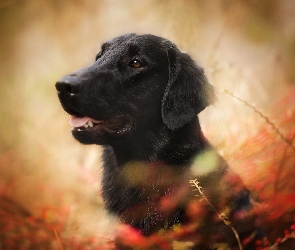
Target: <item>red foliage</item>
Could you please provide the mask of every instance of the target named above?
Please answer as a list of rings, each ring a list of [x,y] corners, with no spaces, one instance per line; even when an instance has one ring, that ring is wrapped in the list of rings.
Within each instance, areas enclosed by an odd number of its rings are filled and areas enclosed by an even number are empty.
[[[242,178],[252,192],[255,203],[254,212],[260,215],[261,223],[264,227],[267,234],[265,239],[255,241],[255,249],[267,249],[271,246],[277,246],[282,248],[295,237],[295,225],[294,221],[295,209],[295,153],[294,149],[295,133],[294,123],[295,119],[295,90],[293,90],[274,107],[270,120],[274,120],[285,140],[266,122],[258,131],[256,135],[248,138],[232,156],[228,158],[229,163]],[[55,209],[49,207],[40,209],[40,218],[30,216],[20,209],[11,209],[11,203],[8,209],[0,197],[0,243],[6,249],[30,249],[34,248],[57,249],[114,249],[113,243],[96,236],[88,238],[80,237],[67,237],[63,236],[64,227],[63,218],[68,216],[69,210],[68,206]],[[200,235],[193,234],[199,229],[199,223],[207,223],[200,220],[196,221],[192,219],[206,217],[206,206],[197,201],[189,204],[186,212],[192,220],[189,224],[182,226],[176,226],[166,231],[161,230],[148,237],[143,237],[137,230],[126,225],[120,225],[117,230],[118,237],[116,241],[118,245],[136,247],[140,249],[172,249],[173,241],[198,242]],[[164,210],[174,208],[173,199],[164,196],[160,201],[160,207]],[[82,177],[91,182],[96,181],[87,173],[83,173]],[[180,189],[173,198],[180,199],[183,193]],[[253,240],[250,236],[241,243],[245,245]],[[233,183],[234,179],[229,174],[228,182]],[[4,189],[0,188],[0,194],[5,195]],[[287,249],[292,249],[289,244]]]
[[[279,247],[283,250],[286,243],[295,238],[295,225],[292,218],[295,214],[295,152],[294,148],[295,134],[294,124],[295,118],[295,89],[276,105],[272,116],[268,119],[276,121],[275,124],[281,134],[278,134],[271,125],[266,122],[258,131],[256,135],[248,138],[233,157],[230,160],[230,164],[241,176],[244,180],[246,184],[252,192],[255,206],[254,212],[260,215],[260,222],[265,229],[267,237],[262,240],[255,242],[256,249],[268,249],[271,245]],[[198,225],[191,223],[192,230],[185,231],[186,226],[178,227],[178,233],[173,232],[173,230],[167,231],[164,235],[156,234],[142,240],[146,244],[147,239],[150,244],[158,244],[159,238],[168,240],[189,240],[188,236],[198,228]],[[195,218],[204,216],[204,210],[200,204],[196,204],[192,202],[187,208],[187,213]],[[252,237],[244,239],[243,246],[252,241]],[[163,199],[163,205],[168,206],[172,206]],[[287,249],[290,249],[290,243],[287,244]],[[229,182],[233,182],[229,175]],[[196,241],[196,236],[192,241]],[[291,243],[294,248],[295,243]]]
[[[38,218],[30,216],[22,209],[12,202],[0,196],[0,241],[2,249],[76,249],[74,250],[83,249],[114,249],[113,243],[108,242],[104,239],[97,237],[84,238],[78,237],[67,237],[63,236],[64,225],[61,220],[53,222],[48,219],[48,209],[44,209],[43,217]],[[64,213],[62,208],[60,213]]]

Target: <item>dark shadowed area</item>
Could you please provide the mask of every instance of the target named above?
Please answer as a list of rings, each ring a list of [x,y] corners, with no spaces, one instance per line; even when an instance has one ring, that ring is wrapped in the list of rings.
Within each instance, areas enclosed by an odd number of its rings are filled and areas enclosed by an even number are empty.
[[[235,1],[231,0],[214,1],[196,0],[173,1],[169,0],[125,0],[80,1],[32,0],[0,0],[0,153],[0,249],[113,249],[111,241],[117,232],[131,236],[125,239],[127,244],[139,247],[143,239],[129,228],[117,227],[117,221],[104,211],[100,193],[101,165],[100,158],[101,150],[99,146],[83,146],[72,138],[68,122],[69,118],[60,105],[54,85],[60,77],[93,62],[102,42],[125,33],[154,34],[171,40],[203,67],[211,83],[215,87],[218,99],[213,106],[207,108],[200,115],[201,126],[206,136],[242,178],[253,193],[267,222],[269,235],[268,242],[257,242],[257,250],[274,244],[283,245],[284,239],[295,237],[294,211],[295,205],[295,142],[295,6],[292,0]],[[158,233],[159,243],[171,239]],[[183,245],[175,242],[174,249],[185,249]]]

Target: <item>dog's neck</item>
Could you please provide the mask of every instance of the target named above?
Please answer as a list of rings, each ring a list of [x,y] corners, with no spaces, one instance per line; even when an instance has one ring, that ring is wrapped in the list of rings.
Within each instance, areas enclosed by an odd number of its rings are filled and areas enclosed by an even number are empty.
[[[197,116],[196,119],[176,130],[169,130],[166,126],[156,127],[155,130],[148,134],[144,133],[139,133],[129,141],[128,138],[120,143],[112,145],[118,166],[122,166],[128,162],[133,161],[159,162],[163,162],[168,165],[185,165],[197,154],[211,147],[201,131],[200,125]]]

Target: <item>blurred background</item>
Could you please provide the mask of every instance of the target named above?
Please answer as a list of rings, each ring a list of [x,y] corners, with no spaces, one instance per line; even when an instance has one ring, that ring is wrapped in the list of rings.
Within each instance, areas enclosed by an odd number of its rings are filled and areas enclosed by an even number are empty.
[[[295,35],[295,5],[293,0],[224,0],[216,1],[194,0],[124,0],[81,1],[77,0],[0,0],[0,192],[2,211],[13,216],[18,213],[40,218],[49,223],[63,224],[60,234],[86,237],[93,235],[108,239],[112,237],[112,232],[115,221],[107,216],[103,209],[100,194],[100,146],[82,146],[71,137],[68,115],[62,110],[58,100],[54,84],[63,75],[94,62],[95,55],[100,49],[100,44],[116,36],[131,32],[142,34],[149,33],[164,37],[174,42],[183,51],[190,54],[204,69],[211,83],[215,86],[218,98],[216,103],[201,113],[202,128],[209,139],[250,185],[249,174],[239,166],[254,159],[260,162],[275,153],[268,151],[267,156],[259,156],[259,152],[273,143],[266,138],[276,134],[271,125],[262,116],[269,115],[277,126],[285,126],[281,133],[287,137],[294,131]],[[5,240],[14,239],[19,232],[15,224],[0,223],[0,225],[11,225],[5,230]],[[227,90],[246,102],[241,102],[222,90]],[[248,139],[257,138],[257,134],[265,136],[259,142]],[[273,139],[287,145],[278,134]],[[59,244],[57,230],[50,230]],[[262,142],[263,148],[254,146]],[[255,103],[256,112],[250,106]],[[284,151],[276,147],[277,152]],[[248,152],[243,154],[243,148]]]

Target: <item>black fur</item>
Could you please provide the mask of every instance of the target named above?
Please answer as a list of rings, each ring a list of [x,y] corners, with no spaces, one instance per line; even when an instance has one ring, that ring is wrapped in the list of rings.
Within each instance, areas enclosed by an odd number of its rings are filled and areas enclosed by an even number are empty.
[[[237,246],[237,240],[231,229],[220,220],[216,220],[216,212],[222,214],[225,208],[230,208],[227,213],[228,219],[239,228],[240,237],[249,236],[254,230],[253,217],[239,220],[236,215],[242,211],[249,211],[251,207],[248,192],[240,178],[228,168],[227,164],[215,151],[203,136],[197,115],[214,100],[213,87],[208,83],[203,70],[186,54],[180,52],[176,46],[167,40],[153,35],[144,35],[129,34],[112,39],[103,45],[101,52],[97,55],[95,63],[85,68],[76,71],[60,79],[56,84],[61,104],[68,113],[77,117],[88,117],[101,121],[93,128],[72,129],[72,135],[83,144],[99,144],[104,146],[103,163],[103,195],[106,209],[120,218],[122,222],[129,224],[147,236],[161,229],[168,229],[177,224],[189,223],[194,220],[202,221],[195,235],[203,235],[194,243],[201,249],[212,246],[216,243],[227,242],[232,249]],[[195,196],[189,181],[197,178],[213,208]],[[188,215],[187,208],[195,199],[205,211],[202,219]],[[205,161],[200,161],[205,154],[215,163],[211,170]],[[170,200],[173,205],[164,207],[163,198]]]

